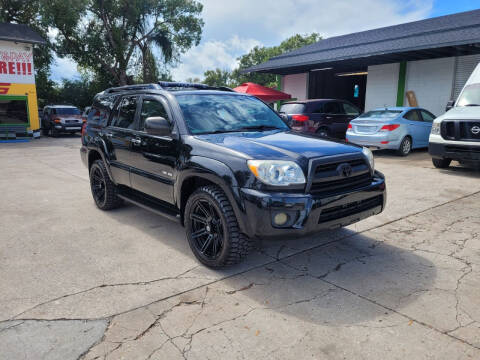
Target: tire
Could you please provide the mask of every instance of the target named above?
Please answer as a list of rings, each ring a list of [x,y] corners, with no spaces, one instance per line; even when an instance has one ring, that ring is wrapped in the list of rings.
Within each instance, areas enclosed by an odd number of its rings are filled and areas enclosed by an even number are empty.
[[[398,150],[397,149],[397,154],[400,156],[404,156],[402,157],[408,156],[412,149],[412,140],[410,136],[406,136],[402,141]]]
[[[238,263],[248,254],[252,247],[252,240],[240,232],[237,220],[232,207],[224,192],[219,187],[212,185],[200,187],[192,194],[187,201],[185,209],[184,219],[187,237],[190,247],[196,258],[203,264],[212,268],[218,268]]]
[[[443,169],[443,168],[447,168],[449,167],[452,160],[450,159],[441,158],[441,159],[436,158],[432,158],[432,162],[435,167]]]
[[[104,163],[102,160],[96,160],[92,165],[90,169],[90,184],[93,198],[98,208],[105,211],[117,208],[123,204],[123,200],[117,196],[118,192],[117,188],[113,182],[110,179]]]
[[[317,134],[321,137],[327,138],[331,137],[331,135],[329,129],[325,127],[321,127],[316,131],[316,135]]]
[[[42,133],[44,136],[48,136],[49,134],[49,129],[45,128],[42,128]]]
[[[49,132],[49,136],[54,137],[54,138],[58,137],[58,132],[53,128],[55,127],[50,127]]]

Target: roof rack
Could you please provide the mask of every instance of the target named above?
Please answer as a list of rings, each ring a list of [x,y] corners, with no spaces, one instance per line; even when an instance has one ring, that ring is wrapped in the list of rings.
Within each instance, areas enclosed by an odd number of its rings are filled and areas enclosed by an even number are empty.
[[[227,87],[215,87],[204,84],[195,83],[181,82],[170,82],[162,81],[157,84],[163,89],[169,91],[192,89],[201,90],[216,90],[233,92],[233,90]]]
[[[179,82],[171,82],[161,81],[157,83],[145,84],[129,85],[109,88],[104,91],[103,94],[106,94],[119,92],[141,90],[157,90],[176,91],[192,89],[199,90],[213,90],[226,91],[233,92],[233,90],[227,87],[213,87],[208,85],[195,83]]]
[[[149,90],[147,89],[153,90],[157,89],[157,90],[161,89],[160,85],[152,83],[153,84],[147,84],[129,85],[109,88],[104,91],[105,94],[111,93],[128,91],[141,90]]]

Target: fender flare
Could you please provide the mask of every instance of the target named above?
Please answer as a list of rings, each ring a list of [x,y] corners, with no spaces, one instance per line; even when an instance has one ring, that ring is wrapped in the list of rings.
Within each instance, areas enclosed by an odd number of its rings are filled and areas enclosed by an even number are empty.
[[[202,178],[218,185],[223,191],[227,197],[232,207],[235,214],[241,231],[243,232],[247,229],[245,223],[245,208],[240,193],[240,188],[233,172],[227,165],[217,160],[200,156],[192,156],[185,166],[186,168],[178,173],[174,191],[174,198],[178,208],[181,210],[181,203],[185,200],[182,196],[182,187],[185,181],[193,177]]]
[[[112,175],[110,167],[110,157],[105,142],[101,139],[96,141],[96,146],[90,145],[87,146],[88,151],[87,152],[87,165],[89,170],[91,165],[89,161],[91,152],[97,152],[100,156],[105,165],[109,177],[112,182],[116,185],[116,183]]]

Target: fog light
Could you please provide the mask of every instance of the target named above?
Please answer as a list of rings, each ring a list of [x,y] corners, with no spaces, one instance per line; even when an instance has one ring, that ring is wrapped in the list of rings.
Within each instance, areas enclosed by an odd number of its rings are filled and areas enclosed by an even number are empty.
[[[289,218],[287,214],[285,213],[277,213],[274,217],[274,221],[275,225],[280,226],[286,224]]]

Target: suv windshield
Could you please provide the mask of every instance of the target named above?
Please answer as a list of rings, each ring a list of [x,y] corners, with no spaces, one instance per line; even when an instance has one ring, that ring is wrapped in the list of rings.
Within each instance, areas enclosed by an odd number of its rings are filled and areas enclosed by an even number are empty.
[[[480,106],[480,84],[473,84],[466,87],[465,87],[458,100],[456,106]]]
[[[388,119],[392,119],[398,116],[402,111],[398,110],[374,110],[365,113],[359,116],[359,118],[369,118]]]
[[[54,108],[54,113],[58,115],[80,115],[81,113],[79,109],[75,108]]]
[[[305,104],[299,103],[290,103],[282,105],[279,112],[281,113],[290,114],[300,114],[304,112],[305,108]]]
[[[178,102],[183,113],[184,118],[189,129],[192,134],[199,134],[229,132],[244,131],[278,129],[287,130],[288,128],[279,116],[268,106],[259,100],[252,97],[244,96],[220,94],[185,94],[176,96]]]

